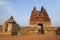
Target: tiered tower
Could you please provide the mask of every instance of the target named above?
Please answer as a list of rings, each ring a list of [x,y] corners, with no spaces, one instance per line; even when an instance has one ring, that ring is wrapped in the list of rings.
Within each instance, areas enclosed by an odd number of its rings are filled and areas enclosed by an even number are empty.
[[[51,27],[51,21],[48,14],[47,14],[46,10],[42,5],[41,10],[42,11],[37,11],[36,7],[33,8],[30,18],[30,27],[36,27],[36,29],[39,25],[43,34],[44,32],[43,33],[44,27]]]
[[[30,17],[30,27],[37,27],[39,23],[40,24],[43,24],[44,27],[50,27],[51,25],[51,21],[48,14],[47,13],[44,7],[42,5],[41,10],[42,11],[37,11],[35,6],[33,9]]]

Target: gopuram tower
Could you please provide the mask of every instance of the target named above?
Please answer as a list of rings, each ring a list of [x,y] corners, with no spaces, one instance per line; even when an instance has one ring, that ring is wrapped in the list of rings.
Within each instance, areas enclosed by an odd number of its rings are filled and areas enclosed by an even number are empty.
[[[34,7],[31,13],[30,20],[30,27],[36,28],[40,28],[41,29],[41,33],[45,33],[44,32],[45,29],[43,28],[47,27],[51,27],[51,21],[48,14],[47,14],[46,10],[42,5],[41,10],[42,11],[37,11],[36,7]]]

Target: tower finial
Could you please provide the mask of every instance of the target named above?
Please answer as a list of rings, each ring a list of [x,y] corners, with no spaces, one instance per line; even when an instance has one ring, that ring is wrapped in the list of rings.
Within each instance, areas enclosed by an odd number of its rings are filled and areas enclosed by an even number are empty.
[[[36,7],[34,6],[33,10],[36,10]]]
[[[13,19],[13,16],[11,16],[10,19]]]
[[[45,11],[45,9],[42,5],[41,10],[41,11]]]

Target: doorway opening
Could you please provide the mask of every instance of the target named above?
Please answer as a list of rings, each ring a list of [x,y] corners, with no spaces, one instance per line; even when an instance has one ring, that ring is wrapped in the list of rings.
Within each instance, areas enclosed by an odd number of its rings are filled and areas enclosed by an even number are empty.
[[[38,24],[38,33],[40,34],[44,34],[43,24],[39,23]]]

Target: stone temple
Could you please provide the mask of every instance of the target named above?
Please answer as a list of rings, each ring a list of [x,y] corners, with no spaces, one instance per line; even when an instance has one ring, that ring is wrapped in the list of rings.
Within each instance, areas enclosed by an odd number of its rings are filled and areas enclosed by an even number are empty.
[[[36,29],[39,25],[40,26],[41,32],[44,33],[44,29],[45,31],[44,27],[51,27],[51,21],[45,9],[43,8],[45,7],[41,7],[41,11],[37,11],[36,8],[37,7],[34,7],[31,14],[30,19],[30,27],[36,27]]]
[[[5,34],[16,35],[20,35],[27,34],[25,35],[30,34],[41,34],[52,35],[56,35],[56,31],[55,33],[56,29],[55,27],[52,27],[51,23],[51,19],[50,19],[48,14],[45,8],[42,6],[40,11],[37,11],[36,7],[34,7],[31,13],[31,15],[29,21],[30,21],[29,26],[25,26],[27,27],[23,26],[23,27],[18,25],[14,19],[12,15],[7,21],[6,21],[1,25],[0,26],[0,34]]]
[[[4,24],[3,22],[2,29],[2,34],[18,34],[19,30],[20,32],[20,27],[19,26],[14,20],[12,16],[11,15],[10,19],[8,19]]]

